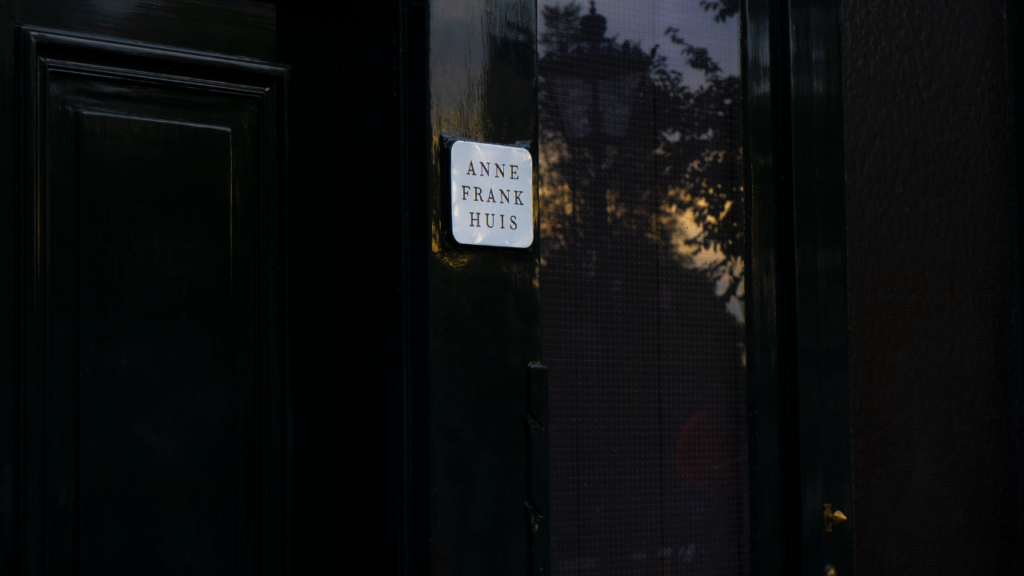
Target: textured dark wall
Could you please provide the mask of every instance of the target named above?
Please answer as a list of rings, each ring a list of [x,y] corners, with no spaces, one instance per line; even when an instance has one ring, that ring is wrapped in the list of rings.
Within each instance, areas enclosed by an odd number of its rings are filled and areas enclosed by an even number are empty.
[[[843,31],[847,189],[851,397],[857,528],[857,565],[859,574],[993,574],[1010,572],[1015,559],[1017,500],[1016,494],[1013,325],[1013,203],[1010,186],[1005,5],[999,0],[848,0],[844,2]]]

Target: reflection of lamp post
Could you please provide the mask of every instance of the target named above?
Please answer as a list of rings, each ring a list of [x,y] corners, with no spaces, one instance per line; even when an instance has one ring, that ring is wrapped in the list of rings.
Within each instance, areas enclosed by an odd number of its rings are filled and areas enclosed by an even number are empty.
[[[563,134],[574,153],[574,162],[588,167],[589,183],[583,190],[574,184],[573,189],[582,195],[584,202],[579,215],[583,228],[596,232],[607,228],[607,214],[605,161],[604,146],[623,137],[627,132],[636,94],[651,62],[651,57],[629,42],[619,44],[604,36],[607,28],[606,18],[598,14],[592,0],[589,14],[580,19],[580,30],[573,42],[544,56],[540,64],[541,71],[558,112]]]

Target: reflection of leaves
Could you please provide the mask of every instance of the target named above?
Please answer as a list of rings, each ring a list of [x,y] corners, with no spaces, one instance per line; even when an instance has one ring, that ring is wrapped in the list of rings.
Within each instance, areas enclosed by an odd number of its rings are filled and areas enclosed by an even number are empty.
[[[687,42],[679,34],[681,29],[674,27],[670,27],[666,30],[665,34],[669,36],[671,42],[683,47],[683,52],[687,57],[687,64],[693,68],[704,71],[705,75],[717,75],[722,69],[711,59],[706,48],[697,47]]]
[[[686,265],[703,268],[724,300],[742,299],[744,238],[740,135],[740,83],[737,75],[726,75],[705,48],[692,45],[683,38],[679,28],[670,27],[664,32],[670,42],[682,49],[688,67],[703,76],[703,83],[696,86],[686,83],[682,71],[669,69],[657,46],[646,52],[636,43],[603,40],[601,54],[628,56],[645,70],[639,101],[655,104],[635,113],[629,131],[620,141],[603,144],[603,150],[571,140],[551,123],[545,123],[541,149],[542,195],[547,206],[541,232],[546,240],[545,252],[566,246],[568,230],[573,230],[574,204],[580,205],[582,199],[573,196],[572,186],[607,186],[608,211],[617,230],[638,232],[673,247],[677,258]],[[547,118],[558,117],[557,106],[546,77],[559,56],[568,54],[579,41],[580,6],[574,3],[563,6],[545,6],[542,11],[545,27],[539,42],[547,51],[540,63],[540,105]],[[738,0],[704,1],[700,4],[707,11],[716,11],[716,20],[723,21],[738,12]],[[602,164],[601,173],[581,171],[580,167]],[[644,174],[650,177],[612,178],[617,174]]]
[[[544,218],[540,219],[540,236],[546,240],[542,245],[542,265],[546,265],[545,259],[553,252],[564,251],[567,247],[569,231],[574,216],[573,211],[574,204],[570,187],[555,168],[566,159],[568,151],[564,141],[547,135],[541,141],[539,160],[540,173],[544,175],[540,183],[540,193],[545,207]]]
[[[731,17],[737,15],[739,8],[739,0],[701,0],[700,5],[706,11],[716,11],[715,20],[719,22],[724,22]]]

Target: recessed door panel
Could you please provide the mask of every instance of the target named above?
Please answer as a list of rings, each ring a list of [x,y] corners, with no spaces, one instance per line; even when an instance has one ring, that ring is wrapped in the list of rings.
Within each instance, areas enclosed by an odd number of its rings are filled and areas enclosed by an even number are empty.
[[[110,570],[121,564],[147,566],[155,548],[171,552],[161,562],[170,569],[192,571],[206,564],[227,571],[232,564],[228,549],[218,543],[234,541],[252,547],[254,522],[246,522],[247,510],[255,508],[258,451],[257,382],[253,379],[256,350],[246,333],[250,320],[234,311],[252,310],[255,284],[251,258],[241,257],[238,267],[232,265],[230,130],[113,116],[83,114],[78,127],[81,167],[77,182],[80,195],[78,332],[81,342],[78,373],[53,385],[79,384],[77,393],[66,391],[78,413],[79,504],[82,548],[95,553],[83,557],[85,569]],[[58,423],[47,431],[48,437],[59,435]],[[231,523],[234,518],[243,520],[236,534]],[[239,274],[239,290],[232,290],[232,279]]]
[[[278,173],[283,73],[279,68],[207,55],[74,36],[50,31],[24,30],[26,98],[26,263],[27,333],[22,405],[24,522],[29,572],[68,573],[227,574],[271,570],[281,562],[283,500],[281,326]]]

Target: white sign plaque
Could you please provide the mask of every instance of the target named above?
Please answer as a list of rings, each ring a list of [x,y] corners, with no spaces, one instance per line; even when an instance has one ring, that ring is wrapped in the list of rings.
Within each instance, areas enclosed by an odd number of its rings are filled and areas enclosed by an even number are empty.
[[[530,247],[534,239],[532,200],[532,155],[524,148],[460,141],[451,148],[451,205],[452,229],[455,240],[461,244],[521,248]]]

